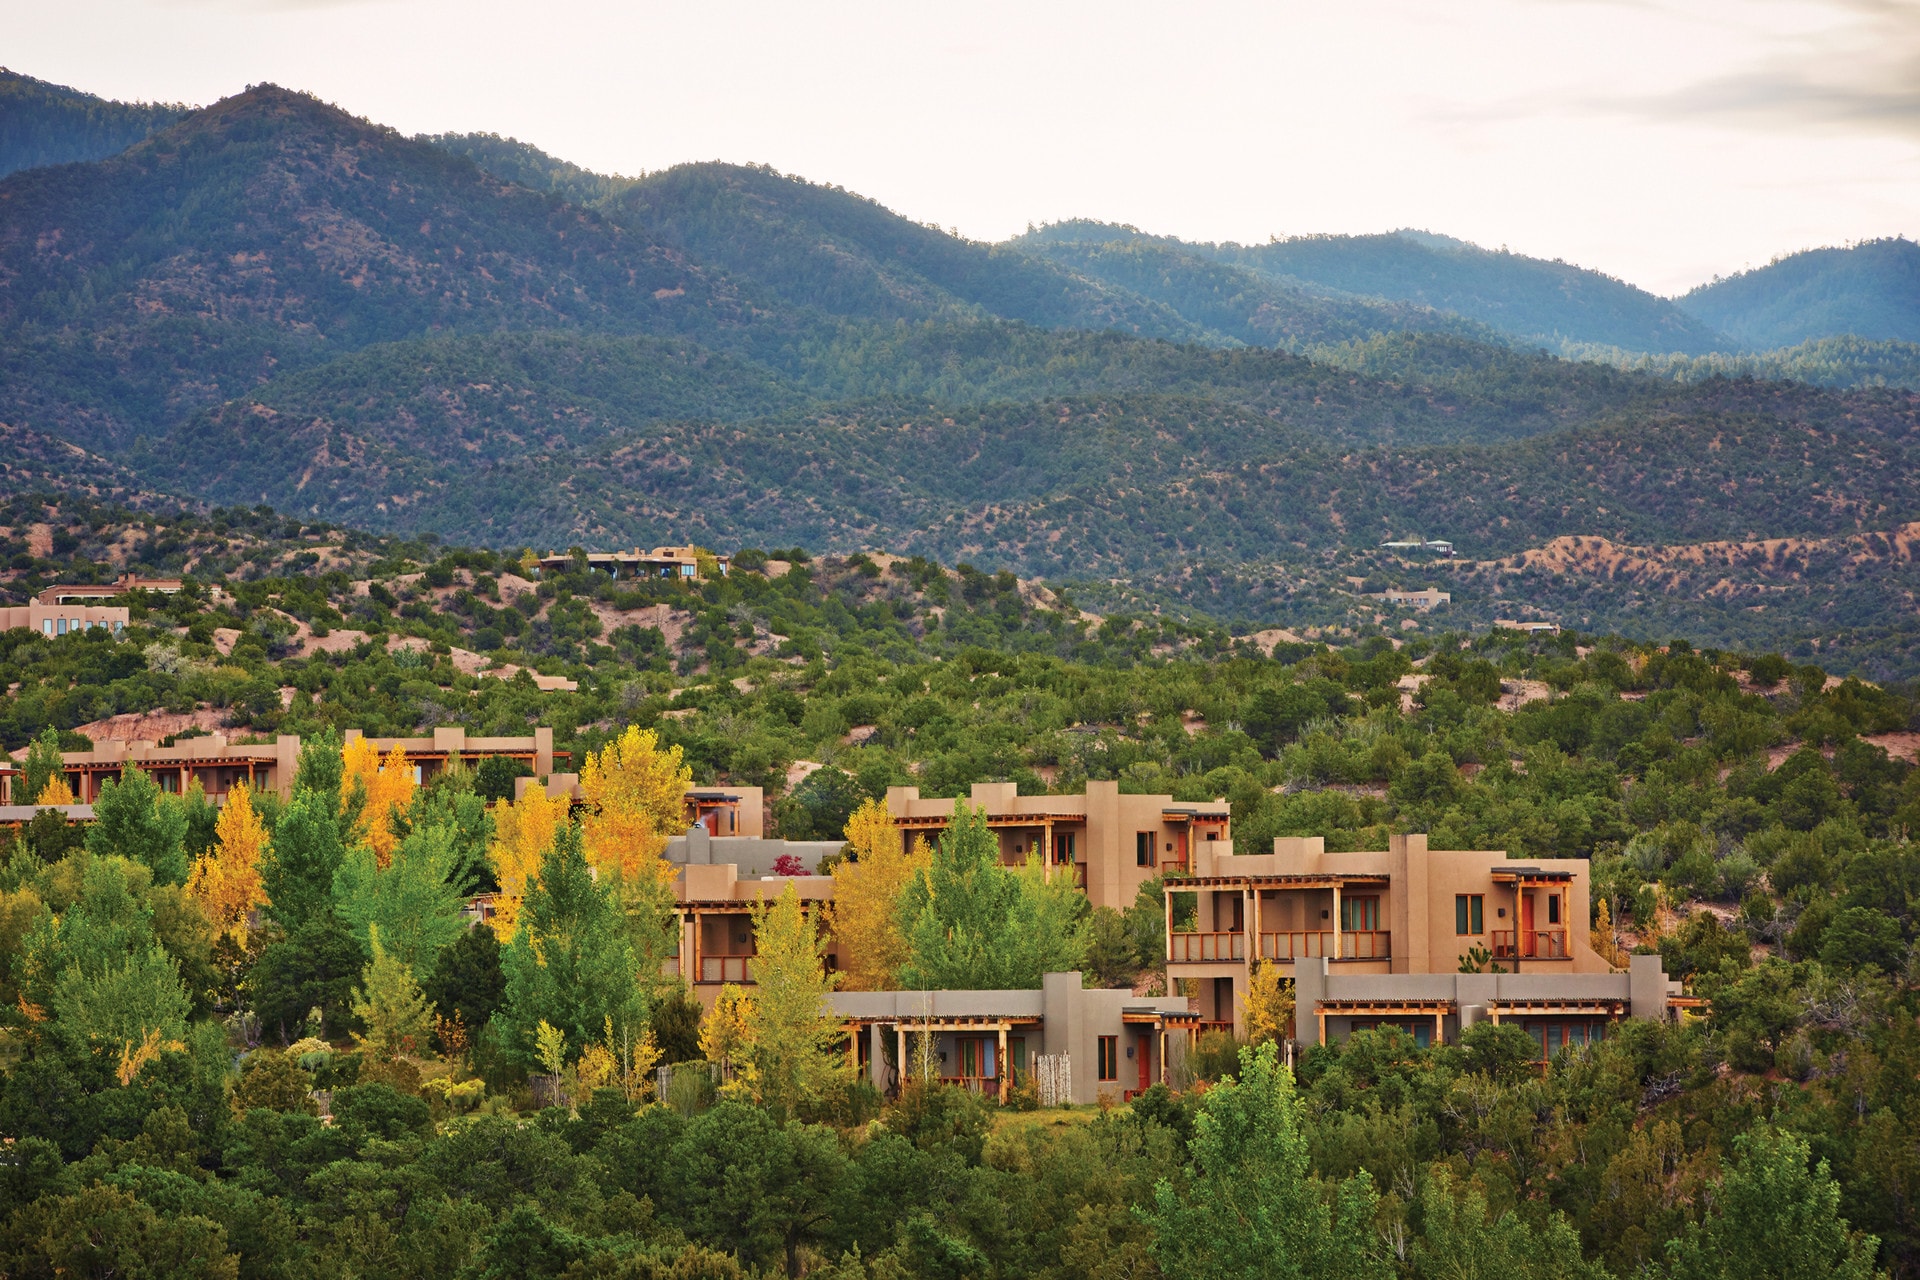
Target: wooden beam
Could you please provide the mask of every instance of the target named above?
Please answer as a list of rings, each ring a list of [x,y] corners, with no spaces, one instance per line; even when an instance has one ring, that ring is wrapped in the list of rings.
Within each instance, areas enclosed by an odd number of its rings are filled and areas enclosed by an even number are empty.
[[[998,1093],[999,1101],[1004,1104],[1007,1100],[1009,1071],[1007,1056],[1008,1044],[1008,1026],[1003,1022],[998,1029],[998,1040],[996,1064],[996,1071],[998,1078]]]

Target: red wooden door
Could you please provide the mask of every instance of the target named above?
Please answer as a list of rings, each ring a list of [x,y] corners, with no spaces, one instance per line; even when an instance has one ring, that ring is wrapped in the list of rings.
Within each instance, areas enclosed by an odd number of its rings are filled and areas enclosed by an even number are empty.
[[[1523,895],[1520,900],[1520,943],[1519,954],[1525,957],[1532,957],[1536,954],[1534,932],[1534,907],[1531,895]]]

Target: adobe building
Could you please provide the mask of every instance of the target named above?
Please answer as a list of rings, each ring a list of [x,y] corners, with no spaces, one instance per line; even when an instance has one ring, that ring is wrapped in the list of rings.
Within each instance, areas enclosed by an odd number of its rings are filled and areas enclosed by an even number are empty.
[[[985,811],[988,825],[998,837],[1002,862],[1018,866],[1030,856],[1041,857],[1049,873],[1070,872],[1094,905],[1124,910],[1132,905],[1141,885],[1164,873],[1184,871],[1215,850],[1231,852],[1230,807],[1224,799],[1195,803],[1175,802],[1171,796],[1121,794],[1115,781],[1090,781],[1082,795],[1020,796],[1013,782],[975,783],[968,803]],[[917,787],[889,787],[885,801],[906,844],[923,835],[931,841],[952,821],[955,800],[922,798]]]
[[[699,576],[699,552],[691,545],[660,547],[644,552],[637,548],[628,551],[586,552],[585,559],[588,571],[604,572],[617,579],[643,577],[693,580]],[[549,552],[538,561],[541,572],[566,572],[574,566],[574,559],[570,554]],[[720,577],[729,576],[730,556],[714,554]]]
[[[768,872],[743,874],[737,863],[683,863],[675,882],[676,903],[681,916],[680,960],[670,967],[684,974],[702,1004],[710,1010],[723,984],[753,985],[750,963],[757,953],[753,922],[754,911],[780,897],[789,883],[794,886],[806,914],[815,921],[832,900],[835,883],[830,875],[779,876]],[[840,967],[838,943],[829,943],[827,966],[830,971]],[[783,845],[787,842],[755,840],[754,844]]]
[[[1079,972],[1045,974],[1040,990],[837,992],[831,997],[835,1013],[847,1022],[860,1071],[884,1094],[893,1093],[917,1065],[924,1078],[1004,1097],[1015,1073],[1024,1079],[1042,1055],[1069,1060],[1067,1098],[1076,1103],[1095,1103],[1106,1093],[1120,1102],[1172,1077],[1198,1022],[1184,997],[1141,997],[1123,989],[1085,989]],[[922,1036],[930,1038],[927,1054],[918,1050]]]
[[[62,752],[65,775],[78,803],[91,806],[105,780],[116,779],[130,762],[148,772],[162,790],[180,795],[198,780],[210,801],[218,805],[236,783],[245,782],[255,791],[276,791],[283,799],[290,798],[301,746],[299,735],[279,735],[267,741],[234,740],[223,732],[178,739],[169,746],[150,741],[103,740],[87,751]],[[551,728],[541,727],[525,737],[469,737],[462,727],[441,727],[427,737],[373,739],[383,755],[400,745],[413,768],[416,782],[430,781],[456,754],[470,767],[479,760],[495,755],[521,760],[537,773],[551,770],[554,759],[567,753],[553,751]],[[31,798],[12,796],[17,765],[4,770],[9,803],[27,804]],[[346,741],[362,738],[360,730],[347,730]],[[14,757],[25,757],[24,747]]]
[[[1272,854],[1238,855],[1201,850],[1190,877],[1165,887],[1168,982],[1194,980],[1201,1014],[1209,1023],[1243,1030],[1246,997],[1255,961],[1275,964],[1296,986],[1296,1038],[1311,1044],[1370,1025],[1402,1025],[1420,1040],[1449,1039],[1481,1018],[1519,1020],[1546,1040],[1547,1024],[1563,1016],[1587,1035],[1593,1023],[1621,1016],[1664,1018],[1677,987],[1660,973],[1658,956],[1622,975],[1590,947],[1588,863],[1580,859],[1509,860],[1503,851],[1431,851],[1425,835],[1393,835],[1385,852],[1328,853],[1321,837],[1276,837]],[[1174,928],[1190,906],[1192,928]],[[1484,972],[1461,974],[1463,960]],[[1556,1043],[1575,1033],[1561,1026]]]
[[[445,770],[450,760],[457,756],[468,769],[481,759],[499,755],[528,765],[534,779],[551,776],[556,758],[567,759],[570,753],[554,750],[552,728],[545,726],[536,727],[530,736],[469,737],[464,727],[435,727],[430,737],[386,737],[370,739],[383,758],[398,745],[413,768],[415,783],[423,785]],[[360,741],[365,735],[359,729],[348,729],[343,736],[346,742]]]
[[[255,790],[272,790],[289,797],[300,748],[298,735],[280,735],[268,742],[238,742],[219,732],[177,740],[167,747],[151,741],[102,740],[89,750],[62,752],[65,778],[78,803],[91,807],[106,780],[118,780],[126,765],[133,764],[148,772],[162,791],[182,795],[197,779],[210,801],[219,805],[233,786],[243,781]],[[10,803],[29,805],[34,797],[12,795],[19,773],[16,765],[7,771],[6,782]],[[25,747],[14,754],[16,759],[25,757]]]
[[[53,605],[105,600],[136,590],[164,595],[178,594],[184,589],[184,582],[180,579],[141,578],[131,573],[123,573],[110,584],[72,584],[49,586],[35,597],[37,602]]]
[[[96,629],[103,629],[118,637],[129,623],[130,612],[127,607],[55,602],[47,599],[52,590],[42,593],[27,605],[0,607],[0,629],[27,628],[49,639]]]

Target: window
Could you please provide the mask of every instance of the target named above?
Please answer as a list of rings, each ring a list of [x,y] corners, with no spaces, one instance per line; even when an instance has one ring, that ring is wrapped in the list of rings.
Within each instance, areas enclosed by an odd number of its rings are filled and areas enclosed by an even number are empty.
[[[1056,864],[1071,864],[1074,860],[1074,833],[1068,832],[1055,832],[1054,837],[1054,856]]]
[[[1556,894],[1548,898],[1548,923],[1555,925],[1561,923],[1561,898]]]
[[[1024,1037],[1011,1037],[1008,1045],[1010,1066],[1017,1077],[1024,1077],[1027,1070],[1026,1047]]]
[[[1484,932],[1484,896],[1476,895],[1456,895],[1456,933],[1460,935],[1476,935]]]
[[[1342,898],[1341,909],[1341,927],[1343,931],[1377,931],[1379,927],[1379,898],[1375,896]]]
[[[1118,1061],[1118,1036],[1101,1036],[1097,1038],[1098,1056],[1098,1081],[1103,1082],[1117,1081],[1119,1072]]]
[[[1142,867],[1149,867],[1154,865],[1154,854],[1153,849],[1154,837],[1152,832],[1138,832],[1136,838],[1136,865]]]

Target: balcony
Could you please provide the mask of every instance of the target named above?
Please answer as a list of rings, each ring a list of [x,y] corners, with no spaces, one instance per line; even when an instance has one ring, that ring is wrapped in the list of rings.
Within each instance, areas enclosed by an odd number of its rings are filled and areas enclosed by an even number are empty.
[[[1194,963],[1242,961],[1246,958],[1246,941],[1244,933],[1230,931],[1226,932],[1176,932],[1169,935],[1169,963]]]
[[[1567,933],[1565,929],[1542,930],[1495,930],[1490,933],[1493,959],[1550,959],[1563,960],[1569,958]]]
[[[753,982],[749,972],[749,965],[754,956],[704,956],[700,962],[699,982],[706,984],[731,983],[744,984]]]
[[[1335,934],[1331,931],[1302,931],[1261,933],[1260,955],[1264,959],[1283,961],[1316,958],[1365,960],[1390,958],[1390,932],[1383,930],[1340,931],[1336,951]]]

